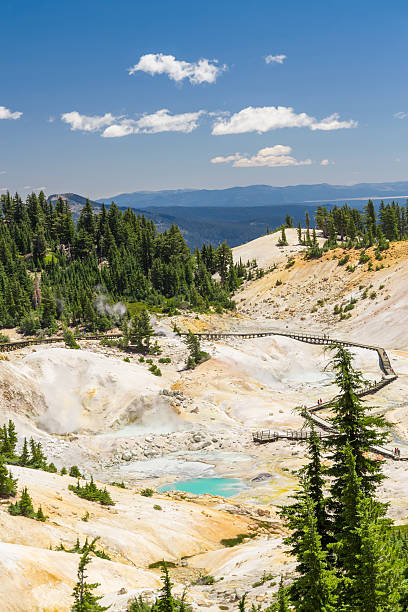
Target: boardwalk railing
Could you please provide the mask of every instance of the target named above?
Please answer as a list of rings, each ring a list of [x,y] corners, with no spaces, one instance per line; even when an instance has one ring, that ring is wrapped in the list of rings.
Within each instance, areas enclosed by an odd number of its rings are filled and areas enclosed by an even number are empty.
[[[0,344],[0,352],[7,352],[20,349],[28,346],[42,344],[50,344],[58,342],[64,342],[64,338],[59,336],[58,337],[42,338],[29,338],[22,340],[9,342]],[[75,340],[79,341],[84,340],[96,340],[105,338],[108,339],[113,339],[117,338],[122,337],[122,334],[118,333],[114,334],[102,334],[79,336],[75,336]]]
[[[328,346],[334,345],[358,347],[376,351],[378,356],[381,369],[384,374],[381,380],[359,390],[356,394],[360,397],[375,393],[397,379],[389,358],[384,348],[373,345],[369,345],[346,340],[329,338],[326,334],[310,333],[299,331],[268,330],[240,333],[206,332],[197,334],[202,340],[220,340],[230,338],[244,339],[265,337],[278,335],[292,338],[304,342]],[[276,432],[268,430],[264,430],[253,433],[253,441],[257,443],[273,442],[279,439],[307,440],[309,433],[302,430],[298,431]],[[336,433],[330,421],[323,419],[314,413],[331,407],[336,398],[310,407],[306,410],[316,426],[332,435]],[[408,457],[400,457],[391,450],[377,446],[373,446],[369,450],[382,456],[396,460],[408,460]],[[181,336],[188,336],[182,332]]]
[[[358,391],[356,395],[360,397],[377,392],[382,388],[398,378],[391,365],[390,360],[384,348],[375,346],[358,343],[352,341],[329,338],[326,334],[308,333],[301,331],[294,331],[268,330],[261,332],[229,333],[219,332],[204,332],[195,334],[204,340],[218,340],[230,338],[246,339],[273,336],[278,335],[292,338],[304,342],[329,346],[334,345],[358,347],[376,351],[378,355],[380,365],[384,375],[381,380]],[[268,430],[253,433],[253,442],[262,443],[275,441],[281,438],[296,440],[306,440],[309,434],[305,431],[272,432]],[[50,338],[32,338],[0,344],[0,352],[6,352],[37,344],[49,344],[57,342],[64,342],[64,337],[54,337]],[[330,407],[336,398],[326,402],[315,405],[307,409],[310,416],[316,426],[323,430],[332,433],[336,433],[330,422],[316,415],[317,411]],[[77,340],[86,340],[113,339],[122,337],[121,333],[113,334],[99,334],[76,337]],[[408,461],[408,457],[399,457],[390,450],[382,447],[372,447],[370,450],[385,457]],[[179,333],[184,338],[188,333]]]

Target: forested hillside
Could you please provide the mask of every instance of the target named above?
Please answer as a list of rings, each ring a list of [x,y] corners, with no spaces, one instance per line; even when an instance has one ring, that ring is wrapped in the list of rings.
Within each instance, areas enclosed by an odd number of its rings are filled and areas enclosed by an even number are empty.
[[[211,245],[206,245],[192,254],[177,226],[172,225],[168,231],[159,234],[153,222],[129,209],[123,212],[113,203],[108,211],[103,205],[96,215],[89,201],[84,207],[75,225],[71,210],[66,200],[48,201],[43,193],[28,195],[25,203],[17,194],[12,198],[9,194],[1,196],[0,239],[0,326],[5,328],[20,325],[23,332],[31,334],[40,329],[55,333],[58,321],[74,326],[84,325],[88,331],[107,330],[113,326],[121,309],[111,308],[116,301],[133,302],[140,301],[160,307],[168,312],[177,307],[189,307],[201,310],[214,306],[217,310],[234,307],[230,295],[238,286],[245,271],[242,265],[234,265],[230,248],[224,243],[216,249]],[[217,271],[221,280],[217,281],[212,277]]]

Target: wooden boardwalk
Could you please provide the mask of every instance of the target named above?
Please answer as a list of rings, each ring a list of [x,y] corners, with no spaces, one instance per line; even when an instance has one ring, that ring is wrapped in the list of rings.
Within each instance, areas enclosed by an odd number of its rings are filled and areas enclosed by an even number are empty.
[[[231,338],[244,339],[260,338],[279,335],[292,338],[298,341],[328,346],[337,345],[363,348],[376,351],[383,374],[382,379],[360,390],[356,394],[360,397],[376,393],[382,388],[396,380],[397,376],[392,368],[390,360],[384,348],[373,345],[369,345],[341,339],[331,338],[327,334],[309,333],[301,331],[283,331],[274,329],[261,332],[257,331],[241,333],[207,332],[196,334],[203,340],[219,340]],[[262,444],[276,441],[280,439],[296,440],[300,441],[307,440],[309,435],[307,431],[300,430],[296,431],[277,432],[269,430],[263,430],[252,433],[254,443]],[[310,407],[306,410],[316,426],[328,434],[320,437],[327,437],[336,433],[330,421],[322,418],[315,413],[321,410],[330,408],[336,398]],[[399,457],[392,450],[378,446],[373,446],[370,450],[378,455],[395,460],[408,461],[408,457]],[[180,334],[186,337],[187,334]]]
[[[201,340],[219,340],[231,338],[248,339],[274,336],[278,335],[309,343],[329,346],[334,345],[358,347],[376,351],[379,359],[379,363],[383,374],[381,380],[361,390],[356,394],[360,397],[375,393],[397,379],[389,358],[384,348],[373,345],[362,344],[346,340],[330,338],[325,334],[311,333],[300,331],[284,331],[275,329],[260,332],[258,331],[238,333],[206,332],[196,334]],[[276,432],[269,430],[264,430],[253,433],[253,442],[262,444],[275,441],[279,439],[300,440],[307,440],[308,432],[302,430],[298,431]],[[32,338],[0,344],[0,352],[6,352],[20,349],[31,345],[42,344],[51,344],[57,342],[65,342],[62,336],[47,338]],[[336,397],[332,400],[312,406],[307,409],[310,416],[316,426],[327,433],[326,436],[321,434],[321,438],[337,432],[329,421],[320,417],[315,413],[331,406]],[[408,457],[398,457],[391,450],[377,446],[369,449],[380,455],[396,460],[408,461]],[[87,340],[114,339],[122,337],[121,333],[114,334],[96,334],[77,337],[76,341]],[[179,333],[181,337],[186,337],[188,333]]]

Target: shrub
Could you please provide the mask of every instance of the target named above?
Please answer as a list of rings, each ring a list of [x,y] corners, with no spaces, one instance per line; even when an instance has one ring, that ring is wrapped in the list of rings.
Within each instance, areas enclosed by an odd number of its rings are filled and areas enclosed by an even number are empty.
[[[34,313],[35,312],[30,312],[23,317],[20,323],[20,327],[19,327],[18,331],[24,335],[28,335],[31,336],[37,333],[41,326],[39,319]]]
[[[130,363],[130,359],[129,357],[125,357],[123,360],[124,362],[129,363]]]
[[[160,561],[154,562],[150,564],[149,565],[148,567],[149,569],[153,569],[162,568],[166,566],[168,568],[175,568],[176,566],[175,562],[160,560]]]
[[[349,254],[346,254],[345,256],[341,258],[338,262],[338,266],[342,266],[346,264],[349,260]]]
[[[115,505],[109,493],[106,489],[99,489],[94,482],[91,476],[91,481],[85,483],[85,486],[81,486],[78,479],[77,485],[69,485],[68,488],[81,498],[91,501],[99,502],[102,505]]]
[[[143,363],[145,360],[144,356],[142,356],[144,355],[140,356],[138,361],[141,363]]]
[[[211,585],[215,583],[215,579],[214,576],[210,575],[200,575],[200,577],[193,583],[196,585]]]
[[[79,345],[76,341],[73,333],[68,327],[64,327],[63,330],[64,341],[66,346],[71,349],[80,349]]]
[[[371,291],[369,298],[370,296],[370,299],[374,300],[376,298],[377,294],[374,290],[372,293]]]
[[[82,547],[78,537],[75,544],[72,548],[65,548],[62,543],[55,549],[58,551],[63,551],[69,553],[76,553],[83,554],[87,550],[92,553],[96,556],[103,559],[110,560],[110,556],[103,550],[96,548],[96,544],[100,538],[96,537],[89,543],[87,537]]]
[[[123,489],[126,489],[127,488],[124,482],[123,481],[119,483],[117,482],[113,482],[111,484],[110,482],[111,486],[115,486],[119,487]]]
[[[295,265],[295,261],[294,259],[290,259],[287,263],[285,267],[286,268],[288,269]]]
[[[194,334],[189,330],[187,338],[185,339],[185,343],[189,349],[189,355],[186,361],[186,365],[187,369],[193,369],[197,366],[209,359],[210,359],[210,355],[206,352],[201,350],[200,341],[198,336]]]
[[[162,373],[158,366],[156,364],[152,364],[149,368],[149,371],[156,376],[162,376]]]
[[[9,513],[14,516],[18,516],[18,515],[37,520],[44,522],[46,518],[43,513],[41,505],[35,513],[31,498],[26,487],[22,491],[21,499],[15,503],[9,505],[8,510]]]
[[[162,507],[160,505],[156,504],[152,507],[156,510],[162,510]]]
[[[0,344],[5,343],[11,342],[10,341],[10,337],[0,332]]]
[[[140,491],[140,495],[147,497],[152,497],[154,493],[154,490],[150,488],[145,488],[147,489],[143,489]]]
[[[167,357],[163,357],[159,358],[158,362],[164,364],[168,363],[171,363],[171,358]]]
[[[80,472],[78,467],[76,465],[72,465],[74,466],[71,466],[69,473],[70,476],[76,478],[81,478],[82,476]]]
[[[222,545],[226,547],[232,547],[238,545],[242,543],[248,538],[254,538],[256,534],[239,534],[234,538],[229,538],[223,539],[220,541],[221,545]]]
[[[62,467],[60,474],[62,475],[66,475],[67,473],[67,469],[64,467]]]
[[[277,287],[281,285],[282,285],[282,281],[279,279],[277,279],[275,285]]]
[[[370,261],[370,256],[365,252],[367,251],[363,250],[360,255],[359,262],[361,264],[362,264],[366,263]]]

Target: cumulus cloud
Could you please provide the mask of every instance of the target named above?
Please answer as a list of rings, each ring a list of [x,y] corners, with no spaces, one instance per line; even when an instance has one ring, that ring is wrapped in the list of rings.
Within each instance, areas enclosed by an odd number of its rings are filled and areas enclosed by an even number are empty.
[[[196,112],[172,115],[168,109],[162,109],[152,114],[147,114],[136,120],[126,119],[112,125],[105,129],[102,136],[106,138],[122,137],[131,134],[136,134],[140,133],[149,134],[155,134],[163,132],[175,132],[190,133],[197,128],[199,117],[205,112],[200,110]]]
[[[265,58],[266,65],[267,64],[274,63],[283,64],[284,60],[288,57],[286,55],[282,54],[278,55],[267,55]]]
[[[116,138],[126,136],[132,134],[154,134],[164,132],[178,132],[189,133],[197,128],[199,119],[201,115],[206,113],[202,110],[195,112],[178,114],[172,115],[168,109],[161,109],[151,114],[145,114],[137,119],[133,119],[123,116],[115,116],[110,113],[100,116],[90,116],[82,115],[76,111],[65,113],[60,117],[65,123],[69,124],[72,130],[78,130],[88,132],[99,132],[105,138]]]
[[[225,65],[220,66],[217,60],[201,59],[197,62],[187,62],[182,60],[178,60],[172,55],[165,55],[161,53],[143,55],[135,65],[129,69],[129,74],[133,75],[140,70],[151,75],[161,74],[165,74],[171,79],[177,82],[181,82],[187,78],[192,84],[214,83],[219,75],[226,69]]]
[[[290,146],[280,145],[275,145],[275,146],[262,148],[253,156],[238,153],[223,157],[216,157],[210,160],[213,164],[223,163],[231,163],[235,167],[277,167],[296,166],[309,165],[313,162],[309,159],[299,161],[291,155],[292,150]]]
[[[335,130],[356,127],[358,122],[352,120],[346,121],[340,121],[337,112],[319,121],[315,118],[304,113],[296,113],[292,107],[277,106],[279,107],[270,106],[268,107],[248,107],[226,118],[220,118],[215,121],[213,125],[212,134],[217,135],[234,134],[250,132],[264,133],[268,131],[282,128],[297,127],[306,127],[313,130]]]
[[[401,112],[396,112],[393,116],[394,118],[402,120],[408,117],[408,113],[407,112],[399,111]]]
[[[22,115],[24,113],[20,112],[13,112],[9,109],[3,106],[0,106],[0,119],[10,119],[15,120],[19,119]]]
[[[329,160],[327,159],[323,159],[320,163],[321,166],[326,166],[330,164]]]
[[[310,126],[310,130],[316,130],[329,131],[341,129],[345,129],[357,127],[358,122],[353,120],[348,120],[344,121],[340,120],[340,116],[338,113],[334,113],[320,121],[315,120]]]
[[[75,131],[77,130],[91,132],[95,132],[106,126],[110,125],[118,119],[109,112],[102,116],[97,115],[93,116],[82,115],[76,111],[62,114],[60,119],[71,126],[71,130]]]

